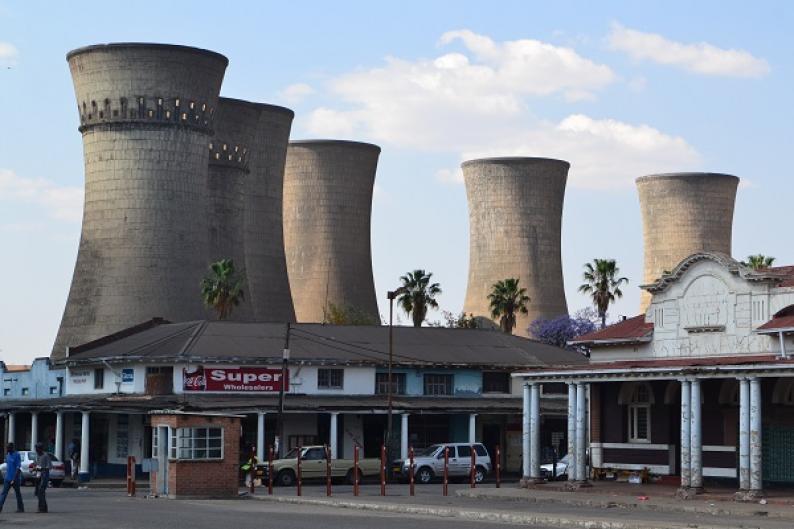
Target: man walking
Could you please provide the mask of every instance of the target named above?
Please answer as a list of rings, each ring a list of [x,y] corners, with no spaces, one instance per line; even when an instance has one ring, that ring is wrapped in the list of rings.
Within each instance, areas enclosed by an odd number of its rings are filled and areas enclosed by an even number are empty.
[[[46,489],[48,485],[52,463],[50,455],[44,451],[43,443],[37,443],[35,447],[37,456],[36,457],[35,467],[37,475],[36,488],[35,492],[38,499],[38,513],[47,513],[48,509],[46,499]]]
[[[17,512],[24,512],[24,507],[20,489],[22,476],[21,465],[21,456],[15,449],[13,443],[7,443],[7,454],[5,459],[6,467],[2,492],[0,495],[0,511],[1,511],[11,487],[13,487],[16,496],[17,506]]]

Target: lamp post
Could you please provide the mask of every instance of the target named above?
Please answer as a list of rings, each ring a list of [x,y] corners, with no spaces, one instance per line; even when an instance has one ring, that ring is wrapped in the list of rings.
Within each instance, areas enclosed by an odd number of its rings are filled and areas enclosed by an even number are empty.
[[[395,290],[387,292],[387,297],[389,301],[389,338],[387,388],[387,421],[386,440],[389,462],[393,461],[393,439],[392,435],[393,401],[393,307],[394,299],[399,295],[407,291],[406,287],[401,287]]]
[[[284,411],[285,389],[288,382],[288,363],[290,355],[290,351],[289,344],[291,327],[289,321],[286,325],[286,332],[285,343],[282,356],[281,381],[279,393],[279,400],[277,422],[276,453],[278,458],[282,457],[284,453],[283,447],[284,429]]]

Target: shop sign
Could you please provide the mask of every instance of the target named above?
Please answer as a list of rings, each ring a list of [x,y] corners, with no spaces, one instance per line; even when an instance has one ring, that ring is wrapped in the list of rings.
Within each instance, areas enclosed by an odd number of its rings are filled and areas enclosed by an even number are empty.
[[[70,380],[71,384],[80,385],[87,384],[91,373],[89,370],[70,370]]]
[[[183,369],[183,391],[188,392],[238,392],[242,393],[259,392],[277,392],[281,390],[281,369],[276,369],[256,367],[210,368],[200,366],[192,370]],[[289,380],[287,376],[285,391],[289,390]]]
[[[134,382],[134,368],[124,368],[121,372],[121,382],[126,384]]]

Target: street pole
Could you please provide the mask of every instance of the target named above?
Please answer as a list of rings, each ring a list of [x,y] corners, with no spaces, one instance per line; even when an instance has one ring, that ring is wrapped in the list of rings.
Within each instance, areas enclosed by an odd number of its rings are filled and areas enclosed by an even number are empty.
[[[388,361],[388,373],[387,377],[388,381],[387,396],[387,421],[386,442],[389,466],[393,460],[392,424],[393,420],[393,377],[392,373],[393,361],[393,303],[396,296],[396,291],[388,291],[387,295],[389,302],[389,338]]]
[[[278,458],[282,458],[284,454],[283,442],[284,436],[284,420],[285,388],[288,382],[288,364],[290,353],[289,343],[290,339],[290,331],[291,327],[289,321],[286,325],[286,332],[285,343],[282,356],[281,381],[279,393],[279,399],[277,421],[276,453]]]

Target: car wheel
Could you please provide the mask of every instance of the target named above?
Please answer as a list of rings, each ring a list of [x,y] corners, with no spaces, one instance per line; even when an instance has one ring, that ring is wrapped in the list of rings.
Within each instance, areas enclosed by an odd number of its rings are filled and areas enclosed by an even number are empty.
[[[347,483],[351,485],[355,484],[355,477],[356,477],[354,469],[350,469],[347,473],[345,478]],[[359,469],[358,474],[358,480],[360,484],[361,482],[361,473]]]
[[[55,488],[59,488],[62,486],[63,480],[59,480],[52,480],[52,486]]]
[[[421,467],[417,472],[415,478],[416,482],[423,484],[429,484],[433,480],[434,476],[434,472],[428,467]]]
[[[480,466],[476,466],[475,468],[474,477],[475,483],[482,483],[484,480],[486,475],[486,471],[484,467]]]
[[[280,486],[289,487],[295,485],[296,479],[295,473],[291,470],[283,470],[277,474],[276,480],[276,484]]]

